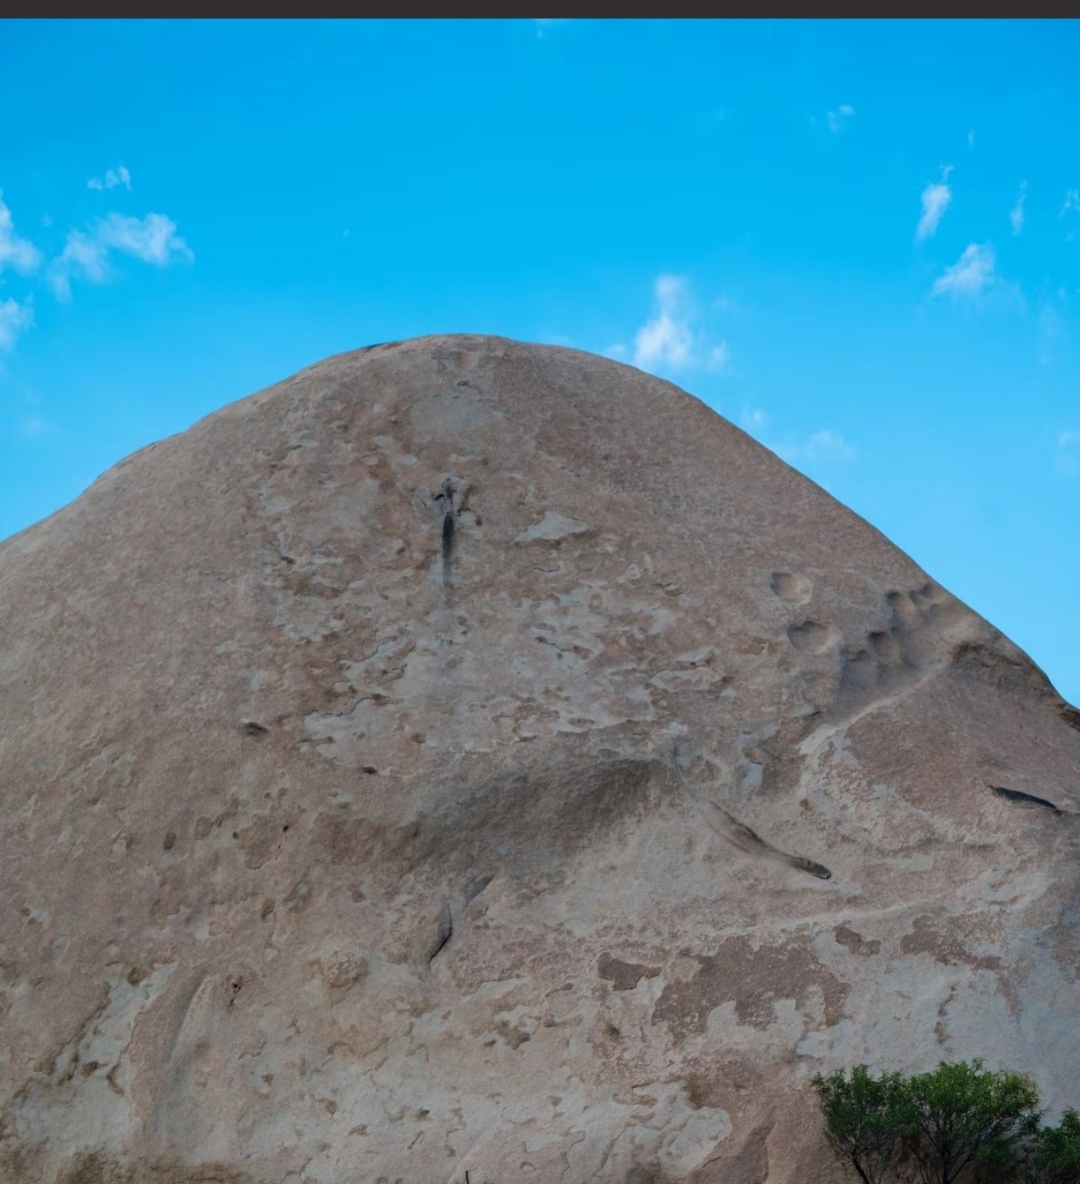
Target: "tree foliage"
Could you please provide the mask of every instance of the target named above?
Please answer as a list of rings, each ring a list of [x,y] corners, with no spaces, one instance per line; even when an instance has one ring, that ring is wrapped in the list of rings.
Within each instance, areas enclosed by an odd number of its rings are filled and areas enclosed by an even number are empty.
[[[887,1074],[875,1079],[864,1064],[852,1070],[850,1076],[839,1070],[828,1077],[817,1074],[812,1083],[820,1098],[826,1126],[826,1137],[837,1156],[850,1162],[864,1184],[882,1184],[894,1170],[908,1132],[907,1116],[902,1110],[903,1079],[899,1073]]]
[[[1024,1158],[1021,1175],[1024,1184],[1080,1184],[1080,1114],[1070,1108],[1064,1112],[1059,1127],[1042,1127],[1031,1143]]]
[[[822,1107],[827,1139],[837,1156],[851,1165],[864,1184],[1043,1184],[1080,1184],[1080,1114],[1067,1110],[1058,1127],[1041,1124],[1037,1088],[1028,1076],[1008,1070],[990,1071],[977,1061],[942,1063],[932,1071],[908,1076],[887,1072],[875,1077],[865,1065],[812,1079]]]
[[[1008,1170],[1015,1151],[1039,1129],[1038,1092],[1030,1077],[1007,1070],[995,1072],[984,1069],[981,1060],[971,1062],[942,1063],[937,1069],[907,1078],[904,1092],[912,1126],[907,1145],[921,1184],[952,1184],[967,1166],[984,1168],[986,1174],[999,1176]]]

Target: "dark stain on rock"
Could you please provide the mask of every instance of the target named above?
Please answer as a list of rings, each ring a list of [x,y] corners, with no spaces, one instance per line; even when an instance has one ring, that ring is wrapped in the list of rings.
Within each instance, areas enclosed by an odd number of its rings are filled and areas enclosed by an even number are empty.
[[[256,813],[251,816],[249,825],[240,829],[238,833],[238,845],[245,855],[245,866],[252,870],[258,869],[275,857],[280,851],[282,846],[283,824],[277,817],[269,814]]]
[[[763,1088],[762,1074],[759,1068],[748,1060],[734,1059],[718,1061],[710,1056],[688,1061],[689,1071],[685,1080],[687,1101],[690,1107],[695,1110],[705,1107],[735,1112],[743,1108],[746,1094],[758,1095]]]
[[[252,1177],[247,1173],[219,1163],[202,1163],[195,1165],[157,1159],[139,1164],[122,1164],[97,1152],[79,1152],[62,1167],[57,1178],[57,1184],[138,1184],[152,1178],[156,1184],[253,1184]],[[23,1179],[22,1173],[4,1179]],[[5,1165],[10,1160],[5,1155]]]
[[[1046,676],[1026,655],[1017,650],[979,641],[963,641],[955,647],[952,657],[953,668],[961,675],[979,680],[992,686],[1000,692],[1022,700],[1058,698]]]
[[[968,951],[954,933],[945,932],[937,926],[932,918],[924,916],[916,919],[913,924],[912,932],[901,939],[900,950],[902,954],[915,955],[922,953],[930,954],[937,962],[947,965],[967,965],[975,969],[998,970],[1001,966],[1001,958],[994,956],[977,956]]]
[[[504,1020],[495,1025],[495,1031],[506,1043],[512,1050],[516,1050],[524,1043],[528,1042],[531,1038],[529,1033]]]
[[[767,1147],[767,1140],[772,1128],[771,1122],[759,1126],[751,1130],[739,1151],[728,1163],[724,1164],[723,1173],[719,1178],[726,1184],[765,1184],[769,1175],[769,1159]]]
[[[864,956],[872,956],[878,954],[881,948],[881,941],[877,939],[867,939],[846,925],[839,925],[834,930],[834,937],[837,942],[853,954]]]
[[[631,1168],[625,1178],[624,1184],[662,1184],[662,1176],[658,1167],[654,1165],[638,1165]]]
[[[797,1005],[804,1006],[815,986],[823,995],[826,1024],[831,1025],[837,1022],[850,989],[848,984],[840,982],[828,969],[817,962],[804,938],[779,946],[754,947],[748,935],[726,938],[716,954],[696,956],[701,967],[691,980],[666,985],[653,1011],[652,1023],[666,1022],[678,1040],[690,1033],[704,1033],[710,1012],[725,1002],[733,1001],[739,1023],[766,1030],[775,1020],[773,1004],[782,999],[794,999]]]
[[[425,833],[419,819],[396,827],[388,827],[363,817],[341,817],[323,812],[315,818],[314,835],[316,845],[324,851],[332,864],[365,865],[374,863],[381,859],[404,863],[411,866],[422,861],[433,836]]]
[[[660,969],[639,964],[629,963],[605,953],[598,960],[598,972],[601,978],[612,982],[614,991],[633,990],[642,977],[651,978],[655,977],[660,973]]]
[[[514,876],[523,874],[530,865],[564,859],[568,853],[588,847],[599,836],[645,818],[675,786],[670,773],[659,761],[597,758],[580,751],[569,741],[566,752],[544,769],[509,769],[470,783],[462,776],[456,777],[454,791],[441,794],[446,806],[425,825],[425,833],[443,858],[479,862],[495,851]]]

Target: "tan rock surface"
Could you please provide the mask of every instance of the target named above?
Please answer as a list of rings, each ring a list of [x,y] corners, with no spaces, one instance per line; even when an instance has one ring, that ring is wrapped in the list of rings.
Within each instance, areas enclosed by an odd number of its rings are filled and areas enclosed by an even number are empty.
[[[126,459],[65,510],[0,546],[0,833],[4,902],[0,915],[0,1178],[13,1181],[124,1184],[420,1184],[544,1182],[791,1184],[834,1178],[806,1084],[812,1072],[861,1061],[908,1069],[971,1055],[1033,1071],[1051,1104],[1079,1104],[1080,1002],[1077,888],[1080,722],[1028,659],[863,521],[701,404],[664,381],[580,352],[479,337],[435,337],[337,356]]]

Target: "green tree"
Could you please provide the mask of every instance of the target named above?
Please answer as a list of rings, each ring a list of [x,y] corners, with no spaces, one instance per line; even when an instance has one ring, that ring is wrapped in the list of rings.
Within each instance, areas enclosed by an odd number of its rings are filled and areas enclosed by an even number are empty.
[[[934,1071],[908,1076],[887,1072],[875,1078],[866,1065],[812,1079],[822,1106],[827,1138],[835,1153],[853,1167],[864,1184],[958,1184],[960,1178],[980,1184],[1080,1184],[1080,1116],[1068,1110],[1059,1128],[1040,1127],[1038,1090],[1028,1076],[1007,1070],[989,1071],[980,1060],[940,1064]]]
[[[980,1059],[972,1062],[941,1063],[936,1070],[908,1077],[902,1088],[903,1104],[911,1128],[905,1144],[907,1153],[904,1176],[925,1184],[952,1184],[968,1166],[989,1178],[1008,1176],[1019,1149],[1036,1135],[1039,1129],[1038,1090],[1028,1076],[1008,1070],[986,1071]]]
[[[1026,1184],[1080,1184],[1080,1114],[1070,1109],[1064,1112],[1059,1127],[1042,1127],[1030,1141],[1028,1152],[1024,1158],[1021,1177]]]
[[[883,1184],[895,1171],[905,1143],[913,1129],[904,1096],[905,1081],[899,1073],[883,1074],[877,1078],[872,1077],[867,1066],[861,1064],[849,1072],[837,1071],[826,1077],[818,1074],[811,1080],[821,1102],[827,1139],[835,1154],[852,1165],[864,1184]]]

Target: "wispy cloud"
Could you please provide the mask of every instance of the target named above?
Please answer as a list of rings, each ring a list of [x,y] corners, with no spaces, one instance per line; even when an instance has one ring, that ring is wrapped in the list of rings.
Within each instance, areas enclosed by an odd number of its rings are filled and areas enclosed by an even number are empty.
[[[704,369],[717,373],[729,370],[731,365],[731,350],[726,342],[710,342],[706,333],[696,328],[697,311],[685,278],[665,273],[657,278],[654,289],[655,312],[638,330],[634,338],[633,361],[639,368],[653,372]],[[608,351],[613,357],[625,352],[625,347],[614,346]]]
[[[28,298],[25,302],[21,303],[11,298],[0,302],[0,350],[8,352],[13,348],[18,337],[21,333],[33,326],[34,320],[33,315],[32,300]]]
[[[976,134],[974,130],[969,130],[967,137],[967,144],[969,149],[974,148],[976,141]]]
[[[192,260],[193,254],[184,239],[176,235],[177,227],[166,215],[151,213],[141,219],[113,213],[97,226],[98,239],[107,247],[135,257],[147,263],[163,267],[176,259]]]
[[[131,174],[125,166],[120,165],[115,169],[108,169],[103,178],[92,178],[88,180],[87,185],[90,189],[102,191],[111,190],[121,185],[130,191],[131,187]]]
[[[1047,302],[1039,309],[1037,325],[1038,359],[1041,365],[1051,365],[1056,359],[1058,346],[1066,338],[1066,326],[1063,318],[1052,304]],[[1066,298],[1064,291],[1059,291],[1058,299],[1063,302]]]
[[[706,369],[713,373],[723,373],[731,369],[732,356],[730,348],[725,341],[709,349],[706,362]]]
[[[1058,471],[1062,476],[1073,477],[1080,471],[1080,464],[1077,459],[1080,455],[1080,430],[1063,430],[1057,437],[1057,447],[1056,466]]]
[[[4,191],[0,190],[0,271],[7,267],[26,275],[32,272],[41,264],[41,254],[30,241],[17,235],[15,231],[11,211],[2,199]]]
[[[568,18],[534,18],[533,23],[536,33],[537,39],[542,39],[547,31],[548,31],[554,26],[566,23]]]
[[[930,237],[935,233],[942,218],[952,200],[952,192],[946,181],[953,166],[945,166],[942,171],[942,179],[938,182],[928,183],[921,195],[922,213],[916,229],[916,239],[920,240]]]
[[[81,278],[93,283],[105,283],[111,276],[110,253],[115,252],[133,257],[151,265],[163,267],[177,260],[192,259],[193,255],[186,242],[177,233],[176,224],[163,214],[152,213],[143,218],[126,216],[114,212],[95,224],[90,232],[75,230],[69,232],[63,252],[49,266],[49,281],[58,299],[71,300],[71,279]]]
[[[776,442],[776,433],[768,431],[772,426],[772,417],[762,408],[745,406],[740,416],[740,423],[744,430],[788,463],[798,467],[807,465],[834,464],[853,461],[857,456],[857,450],[837,430],[825,428],[812,432],[802,438],[796,438],[789,432],[782,441]]]
[[[63,252],[50,264],[48,279],[57,298],[64,301],[71,300],[71,279],[76,276],[92,283],[104,283],[111,275],[108,263],[108,251],[94,236],[73,229],[68,235]]]
[[[847,460],[853,459],[856,454],[855,448],[848,443],[839,432],[831,429],[822,429],[811,433],[803,442],[789,443],[774,448],[777,454],[790,463]]]
[[[1067,192],[1059,216],[1063,216],[1070,212],[1080,212],[1080,190],[1074,189]]]
[[[829,129],[832,133],[839,133],[850,119],[854,116],[855,112],[852,106],[847,104],[843,104],[836,110],[827,112],[827,122]]]
[[[998,279],[995,272],[996,260],[992,243],[979,244],[971,243],[965,249],[956,263],[947,269],[935,282],[932,289],[932,295],[950,295],[958,297],[975,297],[984,289]]]
[[[24,416],[19,423],[19,434],[28,439],[36,439],[41,437],[52,430],[54,425],[42,416]]]
[[[1021,183],[1016,201],[1009,214],[1013,234],[1019,236],[1022,232],[1025,219],[1024,205],[1026,196],[1027,181]]]

